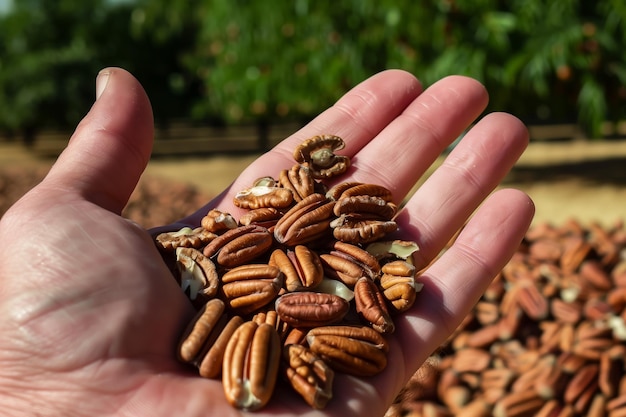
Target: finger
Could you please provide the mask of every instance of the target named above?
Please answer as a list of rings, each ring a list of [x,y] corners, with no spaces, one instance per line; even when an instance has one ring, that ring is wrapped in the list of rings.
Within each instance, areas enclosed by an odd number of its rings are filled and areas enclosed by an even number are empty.
[[[406,315],[398,317],[396,333],[400,339],[404,359],[408,361],[407,370],[413,370],[447,338],[465,317],[495,276],[505,265],[518,247],[530,224],[534,213],[534,205],[527,195],[517,190],[505,189],[493,193],[477,211],[461,232],[451,247],[427,269],[419,279],[424,285],[413,308]],[[415,352],[415,346],[419,346],[419,352]]]
[[[410,73],[397,70],[388,70],[375,75],[356,86],[337,101],[335,105],[322,113],[300,130],[280,143],[273,149],[259,158],[245,170],[231,186],[210,203],[194,214],[167,228],[177,227],[186,224],[198,224],[201,218],[210,208],[217,207],[236,215],[240,211],[231,203],[233,193],[249,187],[255,179],[265,176],[277,176],[282,169],[289,168],[294,164],[293,151],[303,140],[313,136],[326,133],[338,135],[346,141],[346,147],[341,153],[345,155],[353,155],[404,111],[422,91],[420,82]]]
[[[468,77],[452,76],[443,79],[429,87],[418,97],[374,139],[370,142],[353,157],[354,172],[351,180],[363,182],[373,182],[383,185],[392,191],[396,202],[401,202],[417,181],[447,147],[481,114],[488,102],[488,95],[482,84]]]
[[[97,79],[97,88],[100,94],[87,115],[81,122],[72,136],[67,147],[60,156],[44,182],[47,186],[53,186],[72,191],[100,206],[119,214],[126,204],[149,159],[152,146],[153,132],[153,118],[149,99],[138,81],[130,73],[118,68],[107,68],[100,72]]]
[[[418,267],[426,266],[438,253],[489,193],[498,185],[523,152],[528,143],[527,129],[516,117],[502,113],[495,113],[487,116],[475,125],[438,168],[415,193],[397,219],[402,229],[402,234],[411,236],[420,247],[416,260]]]

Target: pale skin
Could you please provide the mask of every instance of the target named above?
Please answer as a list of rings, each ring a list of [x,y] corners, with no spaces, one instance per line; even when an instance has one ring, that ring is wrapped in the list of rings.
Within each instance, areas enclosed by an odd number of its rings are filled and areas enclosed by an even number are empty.
[[[43,181],[14,205],[0,221],[0,413],[4,416],[230,416],[243,414],[226,403],[220,381],[201,379],[177,362],[174,351],[180,333],[192,314],[193,309],[166,268],[147,231],[119,216],[148,161],[153,139],[153,121],[149,100],[137,80],[124,70],[111,68],[102,71],[97,80],[98,99],[73,135],[68,146]],[[412,309],[396,320],[396,332],[390,339],[390,362],[382,375],[364,379],[336,376],[335,397],[321,415],[382,415],[417,368],[450,334],[517,248],[534,215],[533,203],[525,193],[511,189],[495,189],[526,147],[529,137],[523,124],[511,115],[496,112],[479,120],[444,162],[407,203],[398,219],[402,238],[415,240],[421,249],[415,260],[422,266],[430,263],[462,225],[468,222],[454,244],[426,270],[421,279],[425,286]],[[230,202],[234,192],[248,186],[257,177],[274,174],[293,165],[291,151],[302,140],[322,132],[341,136],[348,143],[342,154],[351,156],[354,168],[342,179],[378,183],[392,190],[396,201],[401,201],[435,158],[481,114],[489,99],[486,91],[477,81],[459,76],[447,77],[424,90],[415,76],[394,69],[374,76],[349,91],[337,103],[247,168],[230,188],[191,217],[163,229],[174,229],[183,224],[197,224],[210,206],[239,215]],[[315,413],[297,395],[282,393],[256,416],[306,415]]]

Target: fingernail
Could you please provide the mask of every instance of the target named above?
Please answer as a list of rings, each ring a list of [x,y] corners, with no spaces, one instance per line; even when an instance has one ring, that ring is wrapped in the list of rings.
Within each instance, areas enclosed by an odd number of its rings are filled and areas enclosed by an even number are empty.
[[[101,96],[105,89],[107,84],[108,84],[110,73],[109,71],[104,70],[99,72],[96,79],[96,100]]]

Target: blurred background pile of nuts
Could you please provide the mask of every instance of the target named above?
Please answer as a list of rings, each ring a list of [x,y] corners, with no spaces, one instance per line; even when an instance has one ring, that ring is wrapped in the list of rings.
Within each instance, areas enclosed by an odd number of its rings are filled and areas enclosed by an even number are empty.
[[[527,417],[570,416],[626,416],[626,261],[625,257],[626,231],[621,223],[608,227],[571,221],[562,225],[538,224],[530,229],[518,251],[484,294],[473,310],[446,343],[415,375],[388,411],[387,416]]]

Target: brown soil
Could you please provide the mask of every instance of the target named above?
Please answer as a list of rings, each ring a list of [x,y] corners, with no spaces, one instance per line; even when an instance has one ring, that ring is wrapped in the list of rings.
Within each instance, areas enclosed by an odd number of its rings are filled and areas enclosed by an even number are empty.
[[[573,140],[558,142],[533,142],[501,186],[518,188],[528,193],[536,203],[535,222],[547,222],[560,224],[569,219],[574,218],[584,223],[597,222],[607,226],[626,217],[626,140],[596,141]],[[175,188],[174,194],[180,197],[186,193],[188,202],[178,207],[160,207],[172,216],[181,215],[177,211],[192,211],[192,205],[216,195],[233,181],[243,168],[255,159],[256,155],[221,155],[195,158],[155,159],[150,162],[136,193],[150,195],[152,199],[151,208],[156,201],[169,205],[172,200],[159,196],[156,189]],[[0,143],[0,171],[9,172],[0,183],[0,194],[4,195],[0,203],[0,214],[20,195],[35,184],[52,164],[53,160],[37,158],[17,144]],[[170,217],[161,215],[159,219],[152,217],[146,227],[152,226],[157,221],[170,221]],[[142,216],[148,216],[144,206]],[[135,196],[135,207],[139,197]]]

